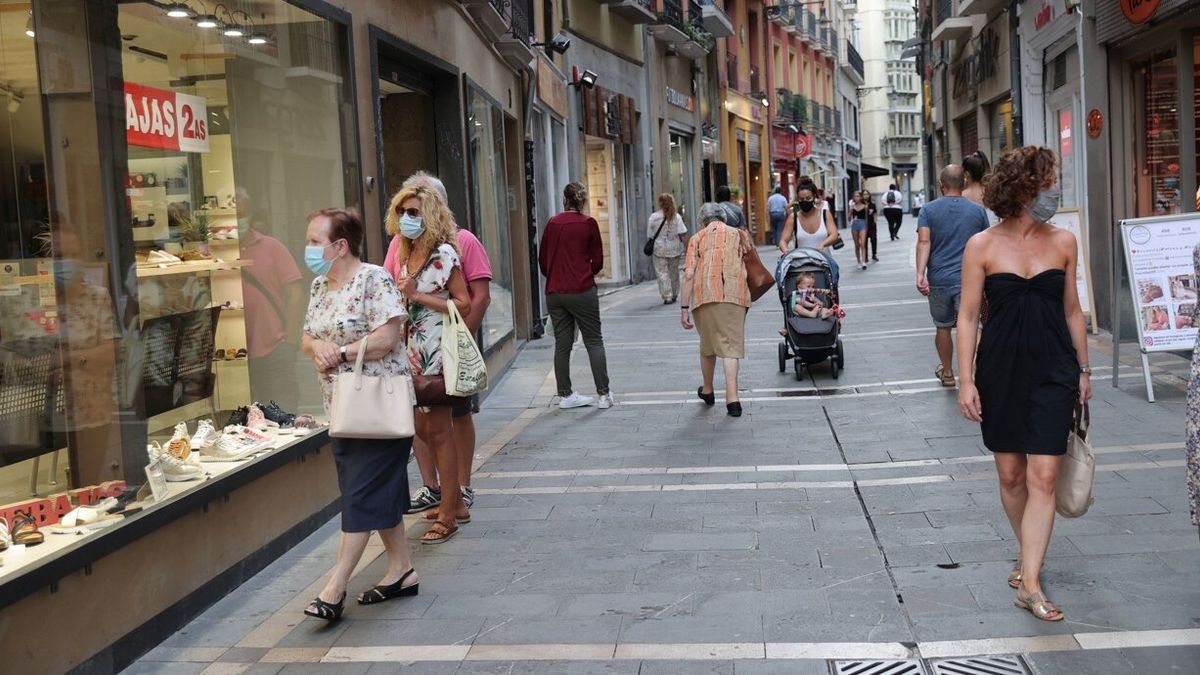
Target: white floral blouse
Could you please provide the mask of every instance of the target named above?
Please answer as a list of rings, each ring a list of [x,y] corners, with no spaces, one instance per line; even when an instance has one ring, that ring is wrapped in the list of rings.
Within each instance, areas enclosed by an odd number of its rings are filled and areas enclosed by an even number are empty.
[[[410,322],[407,327],[408,363],[413,372],[428,375],[442,374],[441,343],[446,314],[430,309],[418,303],[409,301]],[[452,245],[443,243],[433,252],[417,277],[417,291],[449,300],[449,280],[454,269],[461,267],[460,258]],[[397,283],[402,287],[407,284],[408,276],[407,265],[401,264]]]
[[[364,263],[350,282],[337,289],[330,289],[326,276],[320,276],[313,280],[303,331],[314,339],[326,341],[342,346],[355,342],[395,317],[400,317],[402,321],[408,316],[400,293],[388,272],[382,267]],[[373,376],[407,374],[404,342],[400,341],[385,357],[377,361],[364,361],[362,373]],[[334,373],[319,375],[327,413],[330,405],[334,378]],[[340,365],[337,373],[353,372],[353,362]]]

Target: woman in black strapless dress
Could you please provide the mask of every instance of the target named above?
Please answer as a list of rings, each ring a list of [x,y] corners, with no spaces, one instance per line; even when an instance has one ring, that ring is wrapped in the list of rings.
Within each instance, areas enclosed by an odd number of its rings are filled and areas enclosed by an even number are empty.
[[[1005,154],[985,182],[984,204],[1003,219],[999,224],[971,238],[964,254],[958,336],[960,379],[960,406],[966,418],[980,422],[985,446],[994,453],[1003,505],[1018,540],[1018,559],[1008,581],[1017,590],[1016,605],[1047,621],[1061,621],[1065,614],[1041,592],[1040,574],[1055,518],[1054,485],[1061,456],[1066,452],[1074,408],[1091,397],[1085,323],[1076,290],[1076,239],[1071,233],[1046,224],[1058,207],[1060,193],[1056,187],[1055,155],[1046,148],[1027,147]],[[986,294],[988,317],[976,349],[979,312]]]

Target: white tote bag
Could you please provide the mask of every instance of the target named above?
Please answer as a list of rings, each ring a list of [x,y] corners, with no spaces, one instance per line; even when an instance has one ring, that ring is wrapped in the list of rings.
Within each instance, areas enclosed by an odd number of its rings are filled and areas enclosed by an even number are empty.
[[[1083,516],[1094,501],[1092,490],[1095,468],[1094,453],[1087,439],[1090,422],[1090,413],[1086,404],[1076,408],[1073,427],[1069,435],[1067,452],[1061,462],[1056,480],[1055,491],[1056,512],[1063,517],[1072,518]]]
[[[477,344],[452,301],[447,302],[447,316],[443,326],[441,352],[443,373],[446,385],[446,393],[451,396],[468,397],[486,390],[488,386],[487,368]]]
[[[372,376],[362,374],[364,356],[367,348],[367,337],[363,337],[352,373],[338,373],[335,379],[330,409],[330,436],[337,438],[370,439],[410,438],[415,435],[414,416],[415,395],[408,376]]]

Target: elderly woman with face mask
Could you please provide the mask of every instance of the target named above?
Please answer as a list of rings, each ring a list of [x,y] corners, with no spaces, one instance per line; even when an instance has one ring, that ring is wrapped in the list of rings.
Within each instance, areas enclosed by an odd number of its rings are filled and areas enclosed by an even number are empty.
[[[690,239],[685,259],[685,278],[681,290],[681,323],[685,330],[696,329],[700,336],[702,385],[696,393],[709,406],[716,404],[713,381],[717,357],[722,358],[725,377],[725,395],[727,414],[739,418],[743,412],[738,396],[739,360],[744,357],[745,345],[744,334],[746,315],[751,303],[751,299],[743,253],[753,245],[747,231],[727,224],[738,220],[723,204],[707,203],[700,208],[699,218],[702,229]]]

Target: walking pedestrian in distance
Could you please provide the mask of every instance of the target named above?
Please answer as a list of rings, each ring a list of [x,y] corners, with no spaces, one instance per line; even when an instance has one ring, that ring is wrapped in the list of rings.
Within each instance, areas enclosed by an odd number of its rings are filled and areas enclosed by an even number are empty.
[[[593,278],[603,269],[603,246],[597,222],[583,213],[587,203],[587,189],[582,183],[572,182],[564,188],[564,211],[550,219],[545,228],[539,253],[539,266],[546,279],[547,304],[555,335],[554,369],[560,410],[588,406],[594,399],[573,391],[570,373],[570,359],[577,328],[586,349],[601,410],[611,408],[614,402],[609,386],[609,379],[602,335],[598,292]]]
[[[797,184],[797,200],[793,212],[785,222],[783,239],[778,248],[785,255],[795,248],[812,248],[821,251],[830,262],[832,275],[836,280],[839,270],[837,263],[830,252],[830,247],[840,238],[831,211],[825,208],[825,204],[817,200],[817,191],[815,185],[809,180],[804,180]],[[794,239],[794,247],[789,245]]]
[[[985,183],[984,201],[1003,221],[971,238],[966,247],[963,265],[963,291],[959,317],[960,406],[965,417],[980,423],[985,446],[994,453],[1003,504],[1018,542],[1019,556],[1008,582],[1017,590],[1015,603],[1043,621],[1061,621],[1065,615],[1043,592],[1040,575],[1055,519],[1055,484],[1061,458],[1066,451],[1075,407],[1088,401],[1092,393],[1085,324],[1076,289],[1076,240],[1072,233],[1047,224],[1059,205],[1055,156],[1049,148],[1028,146],[1005,154]],[[977,322],[982,299],[986,295],[990,314],[977,344]]]
[[[854,244],[856,264],[860,270],[865,270],[867,266],[867,252],[866,247],[867,239],[869,206],[864,199],[864,191],[855,191],[850,207],[851,227],[851,232]]]
[[[902,224],[903,212],[903,195],[897,188],[897,184],[890,184],[888,191],[884,193],[883,197],[884,205],[883,213],[888,225],[890,240],[894,241],[898,239],[898,234]]]
[[[469,231],[460,228],[455,224],[455,241],[460,255],[463,276],[466,281],[470,307],[462,318],[472,334],[478,334],[490,303],[490,284],[493,273],[486,251],[477,237]],[[477,435],[473,415],[479,412],[478,394],[464,403],[451,409],[452,433],[458,456],[459,481],[466,509],[473,507],[475,494],[471,484],[471,472]],[[441,501],[441,491],[434,451],[419,435],[413,442],[413,453],[422,478],[422,485],[412,496],[407,513],[418,513],[438,506]],[[392,210],[385,219],[387,230],[392,236],[385,258],[384,267],[395,279],[400,275],[399,249],[402,236],[399,232],[399,213]],[[443,182],[433,175],[420,170],[406,179],[401,188],[428,187],[438,192],[444,202],[448,202],[448,194]]]
[[[327,415],[330,407],[334,377],[352,373],[360,351],[365,348],[363,374],[402,376],[409,371],[402,334],[407,313],[393,279],[383,268],[360,261],[364,225],[354,209],[324,209],[313,216],[308,224],[305,263],[316,276],[313,282],[301,340],[301,351],[311,358],[321,385]],[[418,593],[418,580],[407,548],[402,513],[408,496],[406,462],[412,439],[364,439],[330,438],[340,494],[342,532],[336,561],[329,579],[303,613],[329,621],[337,620],[343,612],[347,584],[364,551],[372,530],[378,531],[387,552],[387,568],[377,586],[357,596],[359,604],[371,604]]]
[[[939,182],[942,196],[932,202],[922,211],[918,221],[918,241],[916,253],[916,285],[919,292],[928,297],[930,314],[936,330],[934,342],[939,361],[935,374],[945,387],[955,387],[952,360],[954,351],[952,333],[958,319],[961,291],[961,275],[964,250],[970,238],[988,227],[984,208],[960,196],[963,186],[963,170],[961,166],[951,164],[942,169]]]
[[[925,197],[923,192],[919,191],[913,195],[912,214],[914,217],[919,219],[921,209],[925,203]]]
[[[963,158],[962,164],[965,174],[965,181],[962,196],[984,207],[984,180],[991,169],[989,161],[985,154],[977,150]]]
[[[777,186],[767,201],[768,210],[771,223],[772,239],[772,243],[778,246],[783,242],[781,238],[783,228],[787,215],[788,200],[782,193],[782,188]]]
[[[708,406],[716,404],[713,381],[717,357],[723,361],[727,415],[740,418],[742,410],[738,395],[739,360],[745,356],[745,321],[751,300],[743,254],[752,244],[748,231],[727,224],[736,217],[723,204],[705,203],[699,211],[701,228],[690,240],[685,261],[685,280],[682,288],[681,323],[685,330],[696,328],[700,338],[700,356],[702,383],[696,394]]]
[[[673,304],[678,297],[680,282],[680,263],[685,250],[684,242],[687,232],[687,227],[677,209],[673,195],[665,192],[658,197],[659,210],[650,215],[647,225],[648,235],[654,238],[652,259],[657,278],[659,291],[664,304]]]
[[[717,201],[723,206],[729,209],[731,222],[728,223],[730,226],[745,229],[747,228],[747,220],[744,211],[740,205],[732,200],[732,190],[728,185],[718,186],[716,193]]]
[[[873,261],[878,262],[877,251],[877,206],[874,201],[872,194],[867,190],[862,191],[863,200],[867,208],[866,217],[867,230],[865,234],[863,264],[861,269],[866,269],[867,258],[866,255],[868,245],[870,248],[870,253]]]
[[[470,299],[457,248],[453,215],[437,190],[423,186],[402,188],[392,199],[386,217],[393,222],[388,226],[402,235],[396,256],[401,265],[396,277],[408,306],[410,318],[407,336],[409,365],[414,374],[435,376],[443,374],[442,337],[451,302],[460,315],[468,314]],[[416,412],[416,434],[432,449],[441,489],[441,499],[438,508],[426,514],[427,519],[436,520],[421,537],[422,544],[442,544],[457,533],[459,524],[470,522],[469,510],[463,501],[460,483],[459,455],[452,432],[452,405],[420,405]]]
[[[839,225],[836,204],[836,199],[834,194],[832,191],[828,191],[825,199],[828,210],[833,218],[835,225],[835,230]]]

